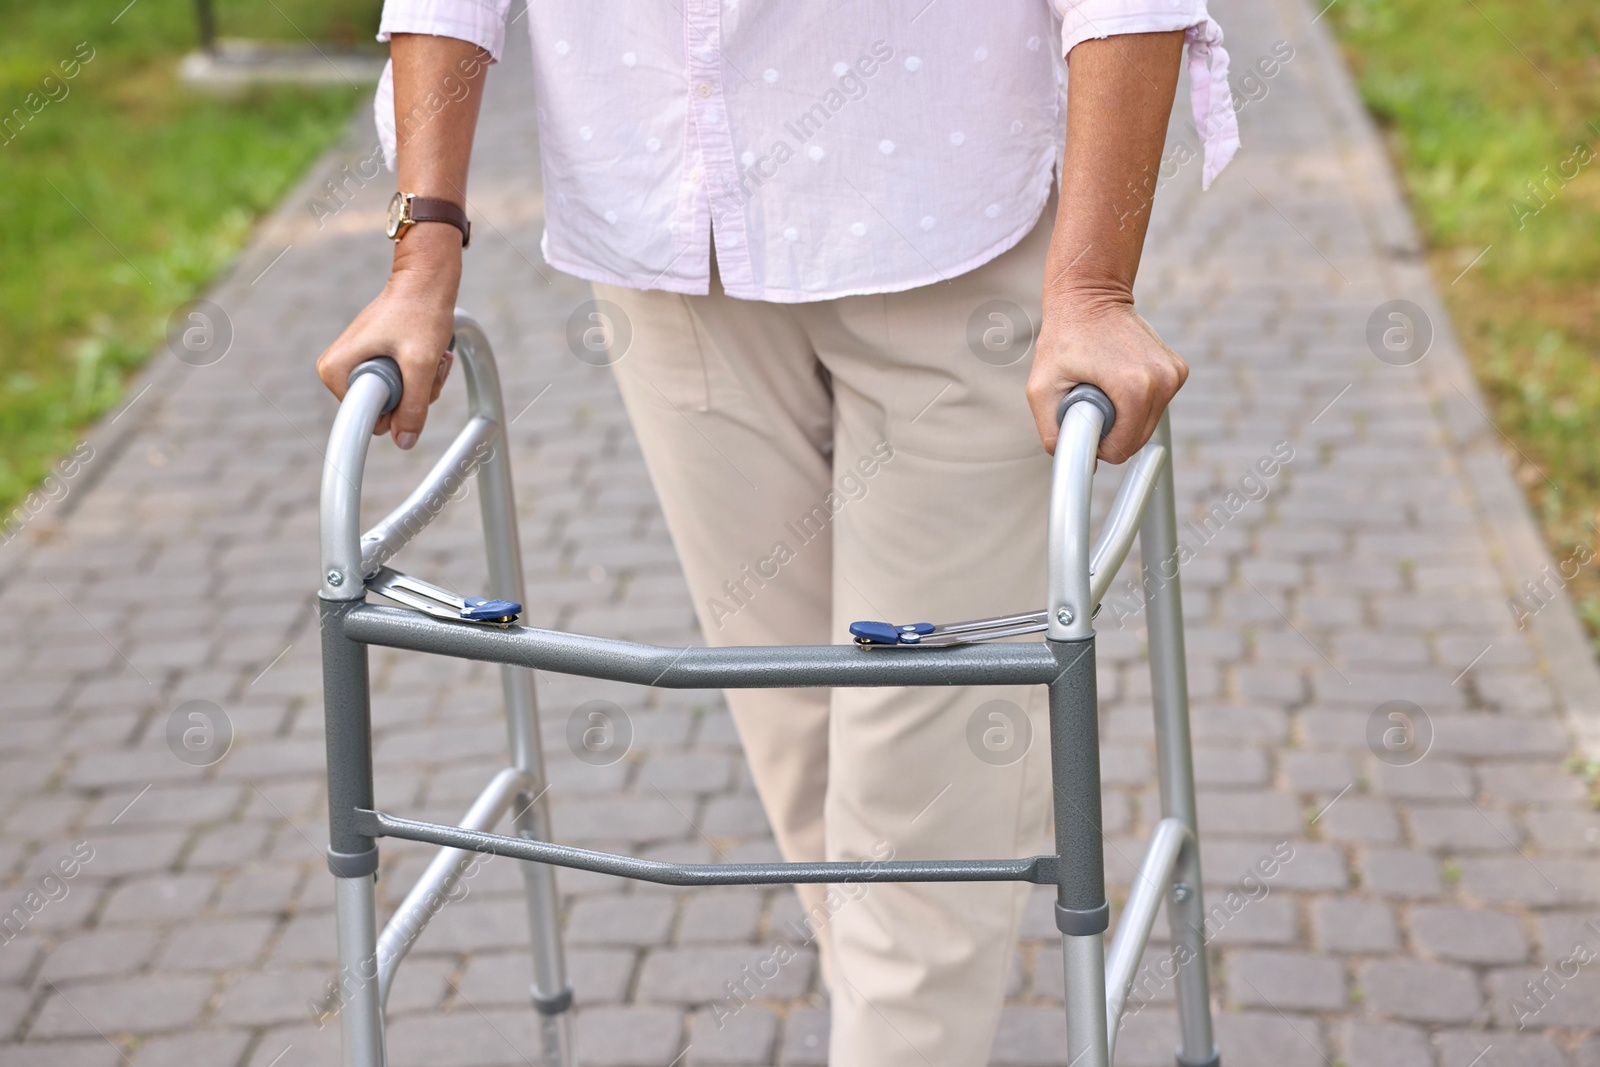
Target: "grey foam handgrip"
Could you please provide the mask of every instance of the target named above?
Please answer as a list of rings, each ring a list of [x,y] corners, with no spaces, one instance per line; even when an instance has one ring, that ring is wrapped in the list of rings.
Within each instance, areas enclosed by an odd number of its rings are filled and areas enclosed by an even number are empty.
[[[378,375],[388,387],[388,398],[381,410],[383,414],[391,413],[399,404],[403,394],[403,379],[397,363],[393,358],[386,356],[379,356],[362,363],[351,371],[347,380],[347,389],[361,376],[367,374]]]
[[[1115,410],[1109,396],[1093,384],[1084,383],[1076,386],[1064,396],[1058,407],[1057,416],[1058,425],[1063,421],[1069,408],[1075,403],[1088,402],[1101,411],[1103,418],[1101,433],[1102,438],[1111,432],[1115,419]]]

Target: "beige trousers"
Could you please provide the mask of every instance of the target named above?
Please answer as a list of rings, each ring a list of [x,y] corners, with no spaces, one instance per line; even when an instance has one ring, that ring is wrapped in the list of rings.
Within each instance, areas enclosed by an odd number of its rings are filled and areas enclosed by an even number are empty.
[[[947,622],[1043,607],[1049,470],[1023,393],[1031,355],[1030,327],[1006,336],[1017,307],[1036,325],[1052,209],[1039,225],[1018,247],[967,275],[907,292],[789,305],[734,300],[719,291],[700,297],[595,285],[596,297],[619,306],[631,326],[631,344],[613,366],[710,645],[846,642],[854,619]],[[815,940],[832,1007],[830,1062],[835,1067],[965,1067],[987,1063],[1028,888],[1014,883],[911,885],[873,882],[872,860],[1013,857],[1046,851],[1049,763],[1045,692],[1037,687],[729,691],[727,696],[759,793],[785,859],[863,862],[860,882],[800,888],[806,926],[777,932],[778,941]]]

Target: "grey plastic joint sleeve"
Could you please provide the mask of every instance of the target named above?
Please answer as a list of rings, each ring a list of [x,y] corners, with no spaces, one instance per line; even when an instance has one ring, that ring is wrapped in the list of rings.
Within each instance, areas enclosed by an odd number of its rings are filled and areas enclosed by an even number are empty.
[[[365,374],[374,374],[380,377],[389,388],[389,397],[380,413],[386,414],[391,413],[399,404],[403,394],[403,377],[396,361],[389,356],[379,356],[362,363],[352,370],[347,379],[347,388],[359,377]]]
[[[564,1013],[572,1006],[574,998],[572,986],[568,984],[562,992],[553,997],[543,998],[538,994],[537,989],[533,990],[531,997],[533,1005],[540,1014],[547,1016],[554,1016]]]
[[[1071,909],[1062,907],[1058,901],[1055,905],[1055,918],[1058,929],[1064,936],[1087,936],[1105,932],[1109,925],[1109,900],[1095,908],[1089,909]]]
[[[378,850],[375,845],[365,851],[357,853],[341,852],[329,847],[326,851],[329,870],[336,878],[357,878],[369,876],[376,872],[378,865]]]
[[[1102,438],[1111,432],[1115,419],[1115,410],[1111,400],[1102,390],[1092,384],[1084,383],[1076,386],[1063,397],[1057,409],[1057,421],[1058,425],[1063,421],[1069,408],[1078,402],[1088,402],[1101,411],[1103,418],[1101,433]]]
[[[1192,1062],[1185,1060],[1180,1053],[1176,1057],[1176,1067],[1220,1067],[1220,1052],[1214,1045],[1211,1056],[1204,1061]]]

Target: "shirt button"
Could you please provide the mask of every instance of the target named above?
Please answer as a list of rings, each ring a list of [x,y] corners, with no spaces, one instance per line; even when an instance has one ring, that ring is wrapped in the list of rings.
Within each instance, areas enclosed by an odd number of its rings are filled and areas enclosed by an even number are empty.
[[[696,186],[700,185],[702,181],[702,174],[701,169],[697,168],[690,172],[689,176],[691,183]]]
[[[697,94],[702,98],[709,98],[712,94],[712,87],[707,83],[702,82],[697,87]]]

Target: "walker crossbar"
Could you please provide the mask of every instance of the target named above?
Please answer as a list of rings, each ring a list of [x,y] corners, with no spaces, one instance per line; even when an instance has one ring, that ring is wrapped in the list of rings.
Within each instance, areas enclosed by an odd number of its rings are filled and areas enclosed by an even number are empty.
[[[460,489],[487,452],[501,436],[498,422],[479,416],[471,419],[453,440],[422,482],[405,500],[361,538],[362,575],[370,575],[424,529],[442,510],[444,505]]]
[[[712,886],[823,883],[973,881],[1022,881],[1054,886],[1058,880],[1058,859],[1054,855],[1005,860],[876,861],[744,864],[690,864],[655,861],[396,817],[375,811],[357,810],[356,824],[370,837],[389,837],[431,843],[453,848],[675,886]]]
[[[1049,684],[1086,651],[1081,644],[1044,642],[956,646],[916,656],[879,656],[850,645],[765,647],[743,646],[672,648],[528,627],[493,628],[442,620],[407,609],[356,603],[334,613],[326,625],[337,625],[345,636],[362,643],[653,687],[680,689],[735,688],[877,687],[915,685]]]
[[[384,1008],[399,964],[480,854],[518,860],[527,893],[541,1066],[576,1067],[571,1027],[573,996],[565,974],[554,867],[564,867],[674,886],[881,882],[1013,881],[1056,886],[1055,920],[1063,935],[1068,1059],[1075,1067],[1109,1067],[1135,974],[1162,902],[1166,901],[1178,970],[1179,1067],[1215,1067],[1190,745],[1168,420],[1133,459],[1092,550],[1089,535],[1090,488],[1099,440],[1114,414],[1108,399],[1091,386],[1079,386],[1064,400],[1051,492],[1047,607],[1024,620],[1048,639],[1031,643],[954,643],[891,654],[858,646],[671,648],[509,624],[512,615],[453,618],[454,603],[483,604],[398,573],[375,579],[388,560],[425,528],[475,471],[489,563],[489,602],[514,607],[525,602],[501,396],[492,353],[480,326],[459,310],[453,348],[464,366],[471,416],[417,489],[372,530],[360,535],[361,482],[373,425],[399,399],[400,375],[392,361],[370,361],[352,373],[330,436],[323,472],[321,600],[331,869],[334,877],[345,1067],[385,1067]],[[680,864],[578,848],[552,840],[533,681],[535,669],[666,689],[1036,685],[1047,687],[1056,853],[1014,859]],[[495,775],[456,826],[420,821],[378,811],[374,805],[368,647],[380,646],[500,664],[512,765]],[[1138,534],[1143,569],[1163,579],[1144,583],[1162,817],[1124,906],[1109,959],[1103,945],[1110,909],[1105,890],[1093,617]],[[379,934],[374,883],[380,837],[438,844],[440,850]],[[992,639],[1018,625],[1021,616],[925,628],[973,641]],[[367,582],[380,589],[423,589],[434,600],[403,608],[366,604]],[[493,832],[509,812],[513,834]]]

